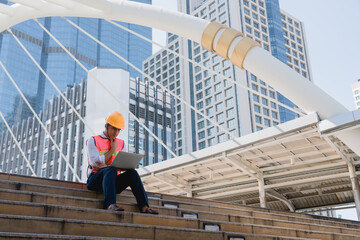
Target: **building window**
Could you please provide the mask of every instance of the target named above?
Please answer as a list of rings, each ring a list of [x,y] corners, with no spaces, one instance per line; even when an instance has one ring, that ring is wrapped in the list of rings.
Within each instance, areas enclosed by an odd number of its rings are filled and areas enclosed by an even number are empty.
[[[232,88],[229,88],[225,90],[225,97],[229,97],[232,93]]]
[[[207,131],[207,135],[210,136],[214,134],[215,130],[215,128],[213,127],[209,128]]]
[[[219,21],[221,21],[225,20],[226,16],[225,13],[221,14],[219,17]]]
[[[271,102],[271,107],[275,109],[276,109],[276,104],[273,102]]]
[[[228,128],[231,128],[235,126],[235,119],[232,119],[228,121],[227,124],[228,124]]]
[[[252,32],[251,28],[247,26],[246,27],[246,32],[247,32],[251,34]]]
[[[213,107],[209,107],[211,108],[206,109],[206,115],[208,116],[213,114]]]
[[[251,75],[251,80],[256,82],[257,80],[256,76],[252,74]]]
[[[219,93],[215,95],[215,100],[216,102],[222,100],[222,92]]]
[[[256,115],[255,118],[256,123],[261,124],[262,122],[262,118],[261,117]]]
[[[264,124],[268,127],[270,127],[270,120],[266,119],[264,119]]]
[[[261,92],[263,95],[267,95],[267,90],[263,88],[261,88]]]
[[[205,148],[205,142],[204,141],[199,143],[199,148],[200,150]]]
[[[268,100],[264,98],[262,98],[262,104],[267,106],[268,104]]]
[[[258,20],[258,15],[254,13],[252,13],[253,19]]]
[[[269,91],[269,94],[271,98],[275,99],[275,93],[271,91]]]
[[[217,122],[219,122],[223,120],[224,118],[224,113],[219,113],[221,114],[216,115]]]
[[[277,116],[277,112],[272,111],[272,118],[277,119],[278,115]]]
[[[250,11],[248,9],[244,8],[244,13],[249,16],[250,16]]]
[[[223,102],[220,102],[222,103],[216,104],[216,110],[217,112],[222,111],[223,107]]]
[[[221,83],[219,83],[214,86],[215,90],[215,91],[219,91],[221,88]]]
[[[211,104],[212,100],[211,96],[209,99],[208,97],[205,101],[207,107],[208,106]]]
[[[234,106],[233,105],[233,98],[230,98],[225,101],[226,107]]]
[[[215,138],[212,138],[208,140],[208,145],[211,146],[215,145]]]
[[[226,111],[227,117],[230,117],[234,115],[234,108],[232,108]]]
[[[225,134],[222,134],[218,136],[218,141],[219,143],[223,142],[227,140],[227,138]]]

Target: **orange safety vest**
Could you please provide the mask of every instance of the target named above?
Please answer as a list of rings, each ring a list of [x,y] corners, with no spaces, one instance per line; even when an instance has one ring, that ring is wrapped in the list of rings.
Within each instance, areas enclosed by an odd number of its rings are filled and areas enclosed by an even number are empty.
[[[111,146],[110,139],[101,137],[99,134],[98,136],[94,136],[94,141],[97,148],[101,156],[106,154],[111,148]],[[113,154],[106,163],[110,165],[113,161],[118,152],[122,151],[124,146],[124,141],[120,139],[116,138],[117,144],[118,142],[118,146],[117,148]],[[119,175],[121,171],[122,170],[118,169],[117,174]],[[97,172],[98,171],[93,170],[93,172]]]

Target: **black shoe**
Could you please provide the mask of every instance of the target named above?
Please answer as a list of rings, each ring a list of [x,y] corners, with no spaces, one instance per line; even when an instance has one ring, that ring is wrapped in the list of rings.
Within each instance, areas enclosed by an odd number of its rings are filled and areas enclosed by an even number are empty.
[[[124,211],[124,209],[120,207],[115,204],[112,204],[108,206],[107,209],[107,210],[114,211]]]

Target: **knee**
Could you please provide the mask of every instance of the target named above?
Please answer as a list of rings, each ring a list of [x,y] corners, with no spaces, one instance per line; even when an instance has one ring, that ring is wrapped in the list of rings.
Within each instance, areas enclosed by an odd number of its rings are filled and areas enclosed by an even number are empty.
[[[138,173],[135,169],[129,169],[131,170],[127,170],[128,174],[133,178],[140,179],[140,177]]]

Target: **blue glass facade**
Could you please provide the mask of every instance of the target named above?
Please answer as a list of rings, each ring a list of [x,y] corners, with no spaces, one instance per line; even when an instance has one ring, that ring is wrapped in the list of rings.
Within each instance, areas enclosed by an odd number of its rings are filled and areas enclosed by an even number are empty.
[[[67,54],[62,50],[60,46],[39,27],[34,21],[30,20],[17,25],[12,28],[21,41],[58,87],[62,91],[66,90],[66,86],[81,82],[81,79],[86,78],[86,72]],[[44,100],[51,98],[53,94],[58,94],[54,88],[38,69],[10,34],[3,32],[0,36],[0,59],[37,112],[41,110]],[[89,69],[96,67],[113,67],[127,69],[132,77],[141,77],[142,75],[72,26],[62,18],[56,17],[49,17],[38,20]],[[100,40],[141,70],[142,62],[152,54],[152,48],[151,44],[101,19],[79,18],[74,17],[69,19]],[[33,114],[24,105],[15,88],[2,70],[0,70],[0,111],[6,116],[11,124]],[[152,30],[146,27],[125,23],[120,24],[148,38],[152,38]],[[143,3],[151,4],[152,0],[134,0]],[[0,0],[2,4],[8,1]]]
[[[272,55],[281,61],[286,64],[287,62],[286,52],[285,45],[285,41],[283,36],[284,34],[282,28],[281,15],[280,11],[279,0],[266,0],[266,4],[267,16],[269,30]],[[297,116],[297,114],[283,107],[279,106],[279,111],[280,119],[281,123],[291,120],[295,119]],[[292,108],[296,106],[289,100],[278,92],[277,93],[277,97],[278,101]]]

